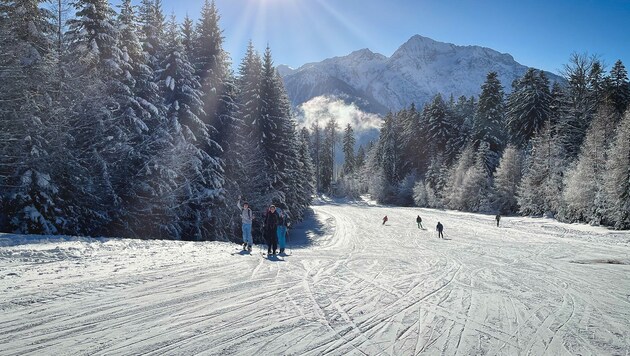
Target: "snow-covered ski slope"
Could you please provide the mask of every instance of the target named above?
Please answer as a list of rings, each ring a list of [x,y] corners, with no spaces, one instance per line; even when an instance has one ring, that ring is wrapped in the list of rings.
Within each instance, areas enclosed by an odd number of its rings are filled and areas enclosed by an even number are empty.
[[[303,230],[292,230],[290,256],[270,260],[262,258],[257,245],[252,255],[240,255],[235,244],[152,241],[41,238],[0,235],[0,355],[116,355],[120,354],[177,355],[418,355],[630,355],[630,235],[582,225],[565,225],[546,219],[502,218],[502,228],[496,228],[493,216],[423,209],[376,207],[363,204],[337,204],[333,202],[314,206],[316,218]],[[435,239],[433,230],[438,220],[444,224],[446,240]],[[426,230],[416,228],[415,216],[421,214]],[[387,225],[381,225],[383,215],[390,217]]]

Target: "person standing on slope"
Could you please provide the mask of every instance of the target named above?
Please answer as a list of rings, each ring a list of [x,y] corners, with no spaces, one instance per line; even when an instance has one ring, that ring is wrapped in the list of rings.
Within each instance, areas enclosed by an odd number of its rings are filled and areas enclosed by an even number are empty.
[[[436,228],[436,229],[438,233],[438,237],[444,239],[443,232],[443,225],[439,222],[438,221]]]
[[[252,226],[253,216],[252,211],[249,207],[249,203],[245,202],[241,205],[241,196],[238,197],[237,207],[241,210],[242,228],[243,246],[243,250],[247,249],[251,253],[253,244],[252,231]]]
[[[423,229],[421,222],[422,222],[422,218],[418,215],[416,219],[417,225],[418,223],[418,228],[421,229]]]
[[[278,214],[279,218],[278,219],[277,236],[279,251],[280,254],[284,254],[286,245],[286,237],[288,225],[289,225],[287,215],[285,212],[278,208],[276,210]]]
[[[388,220],[388,218],[386,214],[383,219],[383,221],[382,225],[384,225]]]
[[[499,227],[501,217],[500,214],[497,214],[495,218],[496,219],[497,227]]]
[[[263,224],[264,237],[268,246],[268,254],[273,254],[274,256],[277,252],[277,234],[278,220],[279,218],[274,205],[271,205],[265,215]]]

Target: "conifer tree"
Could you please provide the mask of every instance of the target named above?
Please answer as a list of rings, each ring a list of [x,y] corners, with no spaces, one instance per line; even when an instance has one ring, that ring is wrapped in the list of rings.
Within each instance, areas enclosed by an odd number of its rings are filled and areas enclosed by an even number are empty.
[[[604,175],[605,186],[606,190],[606,219],[608,223],[618,229],[630,229],[630,110],[627,110],[617,129],[615,138],[608,153],[606,168]]]
[[[316,185],[315,183],[316,192],[321,192],[321,157],[323,140],[322,135],[322,130],[317,119],[311,126],[311,136],[310,134],[311,139],[310,143],[311,151],[311,155],[313,162],[315,170],[315,175]]]
[[[614,135],[615,122],[611,119],[616,115],[614,107],[602,107],[599,111],[587,133],[576,166],[567,172],[565,187],[563,194],[564,203],[562,218],[569,221],[580,221],[598,225],[605,219],[606,196],[604,180],[609,142],[608,138]]]
[[[551,124],[547,123],[532,139],[532,146],[531,153],[526,162],[526,170],[524,175],[518,188],[518,194],[517,198],[519,206],[519,213],[526,215],[548,215],[553,216],[557,214],[561,204],[562,178],[564,169],[562,148],[554,136]]]
[[[598,62],[596,58],[583,54],[573,54],[570,59],[570,63],[565,66],[563,74],[568,83],[567,94],[568,112],[568,116],[560,122],[558,134],[560,135],[559,139],[564,145],[563,149],[566,153],[568,160],[576,159],[588,128],[597,110],[599,97],[599,93],[594,91],[594,84],[599,85],[592,75],[600,71],[592,68],[598,66]]]
[[[493,204],[495,209],[502,214],[510,214],[516,212],[518,208],[517,195],[517,189],[522,178],[522,160],[520,152],[513,145],[508,145],[503,152],[499,165],[494,175],[494,179]]]
[[[349,123],[345,129],[343,140],[344,164],[343,169],[344,175],[349,175],[355,171],[355,157],[354,150],[355,142],[354,131]]]
[[[233,212],[229,208],[237,198],[240,189],[238,176],[243,174],[242,161],[240,155],[236,152],[242,152],[243,139],[240,137],[242,124],[238,118],[237,98],[237,90],[228,55],[223,47],[224,38],[219,25],[220,17],[214,1],[206,0],[202,8],[201,15],[194,32],[190,34],[192,25],[190,21],[184,23],[184,44],[191,42],[191,61],[195,68],[195,73],[200,79],[204,114],[200,117],[208,127],[212,139],[217,145],[205,148],[206,152],[217,159],[223,166],[226,175],[232,178],[227,180],[228,206],[220,207],[219,212]],[[219,217],[223,225],[228,225],[233,213]]]
[[[432,147],[432,152],[445,152],[448,141],[454,136],[454,128],[452,115],[441,95],[437,94],[434,98],[425,111],[425,120],[428,144]]]
[[[507,104],[507,125],[512,142],[519,147],[524,147],[535,133],[542,128],[545,122],[550,119],[552,98],[548,80],[543,72],[530,68],[516,83],[514,90],[509,97]]]
[[[503,88],[499,80],[496,72],[490,72],[487,76],[485,83],[482,85],[482,89],[476,111],[472,131],[472,138],[476,148],[483,142],[487,142],[489,146],[488,155],[486,158],[486,167],[489,172],[493,172],[498,164],[499,153],[501,152],[505,144],[504,119],[504,109]]]
[[[338,125],[333,116],[328,122],[323,133],[324,138],[322,142],[320,164],[321,166],[320,171],[321,177],[320,179],[322,191],[330,193],[334,179],[335,149],[337,138]]]
[[[607,98],[606,99],[609,104],[613,106],[620,118],[629,107],[630,103],[630,84],[628,80],[627,71],[622,62],[618,59],[611,70],[607,81],[606,94]]]
[[[180,231],[182,239],[198,240],[223,238],[222,226],[217,226],[217,206],[224,198],[224,180],[222,164],[218,159],[209,155],[207,149],[217,145],[210,136],[209,127],[199,118],[204,114],[199,81],[190,62],[185,54],[178,26],[173,15],[167,26],[165,56],[160,73],[160,84],[164,91],[168,120],[173,126],[181,128],[183,140],[177,143],[179,158],[184,163],[181,169],[178,217],[180,221]]]
[[[59,134],[51,121],[53,115],[51,94],[54,90],[52,73],[55,69],[55,45],[52,40],[53,29],[51,12],[40,7],[40,2],[31,0],[0,2],[0,71],[2,75],[0,87],[0,228],[4,231],[13,231],[21,233],[53,234],[62,231],[66,221],[63,203],[60,194],[57,173],[62,162],[56,162],[58,158],[49,143]]]

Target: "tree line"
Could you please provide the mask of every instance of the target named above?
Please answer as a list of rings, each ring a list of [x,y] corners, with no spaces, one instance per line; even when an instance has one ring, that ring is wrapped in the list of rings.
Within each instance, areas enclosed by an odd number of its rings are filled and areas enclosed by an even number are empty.
[[[353,129],[349,124],[342,137],[345,162],[336,186],[337,193],[353,196],[370,193],[378,202],[397,205],[455,209],[464,211],[554,217],[565,222],[583,222],[623,229],[630,228],[630,88],[625,66],[618,60],[608,73],[597,57],[574,53],[563,71],[564,81],[551,83],[543,71],[530,69],[520,78],[512,83],[511,93],[506,95],[496,73],[489,73],[478,97],[445,98],[439,93],[419,111],[414,105],[397,112],[389,113],[384,119],[378,140],[355,151]],[[322,130],[317,123],[309,131],[320,191],[331,192],[330,145],[323,143],[334,139],[336,123],[332,119]]]
[[[187,16],[180,25],[172,14],[168,19],[163,13],[160,0],[144,0],[136,7],[128,0],[123,0],[117,12],[107,0],[77,0],[72,3],[74,14],[66,21],[61,20],[61,10],[53,14],[38,0],[8,0],[0,2],[0,226],[1,231],[31,234],[59,234],[195,240],[230,240],[240,224],[236,200],[241,195],[260,213],[271,203],[281,206],[296,220],[300,220],[310,204],[314,187],[313,170],[308,142],[298,129],[281,79],[275,68],[269,47],[261,56],[250,43],[236,74],[231,68],[231,60],[223,47],[224,38],[219,24],[220,16],[214,1],[206,0],[196,24]]]

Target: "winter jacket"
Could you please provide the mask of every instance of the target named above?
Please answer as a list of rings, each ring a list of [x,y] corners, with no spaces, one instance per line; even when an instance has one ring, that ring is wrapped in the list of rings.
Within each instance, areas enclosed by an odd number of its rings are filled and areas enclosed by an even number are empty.
[[[437,226],[437,230],[438,232],[442,232],[443,230],[443,225],[440,223],[438,223]]]
[[[265,235],[275,235],[277,231],[277,229],[279,218],[278,214],[275,212],[268,211],[265,216],[264,221],[264,227]]]
[[[416,220],[418,224],[419,223],[423,221],[422,220],[420,216],[418,216]]]
[[[253,216],[252,211],[249,207],[246,209],[244,209],[239,200],[237,203],[237,207],[241,210],[241,216],[243,225],[244,224],[252,224]]]

